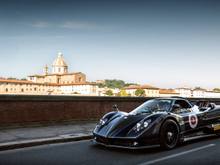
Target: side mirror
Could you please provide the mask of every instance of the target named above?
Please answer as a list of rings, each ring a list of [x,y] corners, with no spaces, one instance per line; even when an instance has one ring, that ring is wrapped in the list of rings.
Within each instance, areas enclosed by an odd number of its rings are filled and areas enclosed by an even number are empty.
[[[114,104],[112,107],[113,111],[119,111],[117,104]]]

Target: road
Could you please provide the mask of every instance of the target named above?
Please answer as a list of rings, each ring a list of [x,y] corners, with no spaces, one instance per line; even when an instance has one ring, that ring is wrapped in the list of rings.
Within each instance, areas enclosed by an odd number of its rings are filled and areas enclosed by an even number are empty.
[[[55,165],[78,165],[115,165],[113,164],[122,165],[131,165],[135,164],[140,165],[159,164],[164,165],[169,164],[189,164],[200,165],[205,164],[220,165],[220,137],[210,137],[204,139],[196,140],[185,143],[172,150],[167,151],[162,149],[158,148],[139,150],[130,150],[120,149],[106,148],[101,146],[95,145],[90,141],[88,140],[78,142],[74,142],[58,144],[52,144],[13,150],[3,151],[0,152],[0,165],[46,165],[50,164]]]

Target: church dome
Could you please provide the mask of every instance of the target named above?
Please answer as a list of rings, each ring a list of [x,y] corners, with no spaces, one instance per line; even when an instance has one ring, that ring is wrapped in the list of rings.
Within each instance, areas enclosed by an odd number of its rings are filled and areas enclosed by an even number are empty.
[[[67,65],[65,61],[64,62],[63,54],[60,52],[59,51],[57,59],[55,59],[52,65],[52,66],[63,67],[67,67]]]

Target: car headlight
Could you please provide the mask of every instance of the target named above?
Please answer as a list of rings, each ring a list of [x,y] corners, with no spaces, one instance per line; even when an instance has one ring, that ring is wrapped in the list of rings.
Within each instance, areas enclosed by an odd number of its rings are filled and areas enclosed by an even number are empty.
[[[151,122],[151,119],[149,119],[145,121],[141,121],[137,123],[133,129],[134,129],[134,131],[138,132],[148,127]]]
[[[107,122],[108,119],[106,118],[102,119],[104,118],[100,119],[99,124],[100,125],[102,126],[103,125]]]
[[[102,118],[102,120],[101,118],[99,122],[96,126],[95,129],[98,129],[106,123],[108,119],[106,118]]]

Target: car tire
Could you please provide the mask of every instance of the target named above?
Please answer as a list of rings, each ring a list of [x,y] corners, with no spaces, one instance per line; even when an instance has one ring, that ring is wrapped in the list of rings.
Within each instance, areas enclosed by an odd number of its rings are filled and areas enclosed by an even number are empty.
[[[177,124],[174,120],[170,119],[169,119],[165,121],[161,127],[160,132],[160,144],[162,148],[167,149],[171,149],[175,147],[176,147],[176,146],[179,142],[180,137],[179,133],[179,131],[180,133],[179,128]]]

